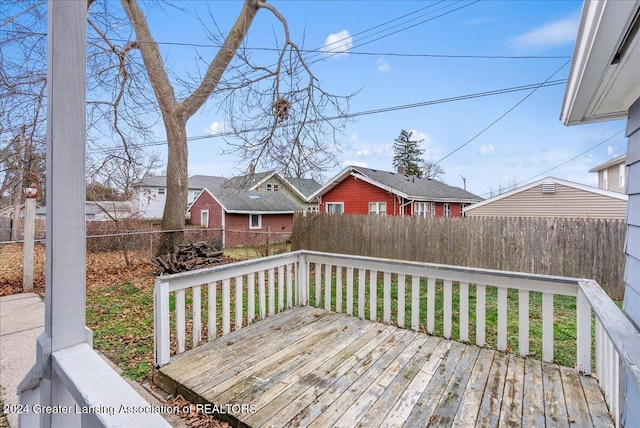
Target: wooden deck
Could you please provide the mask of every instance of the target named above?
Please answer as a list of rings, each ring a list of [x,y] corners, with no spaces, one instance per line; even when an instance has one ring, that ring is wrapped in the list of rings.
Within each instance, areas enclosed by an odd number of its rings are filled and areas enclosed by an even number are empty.
[[[573,369],[523,358],[311,307],[295,307],[180,355],[155,373],[155,381],[170,392],[181,393],[193,401],[213,403],[236,419],[237,425],[254,427],[307,426],[319,427],[430,426],[451,426],[602,427],[613,426],[596,380],[590,377],[578,376]]]

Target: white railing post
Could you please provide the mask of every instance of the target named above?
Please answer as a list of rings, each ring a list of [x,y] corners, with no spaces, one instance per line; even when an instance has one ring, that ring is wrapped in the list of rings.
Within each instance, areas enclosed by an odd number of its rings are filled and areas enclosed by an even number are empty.
[[[155,353],[155,366],[162,366],[168,363],[170,358],[170,331],[169,314],[170,310],[169,305],[169,285],[167,282],[156,280],[154,290],[154,333],[155,339],[154,343]]]
[[[309,276],[308,265],[305,254],[301,252],[298,257],[296,268],[296,296],[298,305],[308,305],[308,300]]]
[[[579,372],[586,374],[591,374],[591,306],[581,288],[578,289],[576,314],[577,320],[577,368]]]
[[[554,322],[553,318],[553,303],[554,297],[552,293],[544,292],[542,295],[542,330],[543,335],[542,358],[544,362],[552,362],[554,353],[554,339],[553,335],[554,331],[553,326]]]

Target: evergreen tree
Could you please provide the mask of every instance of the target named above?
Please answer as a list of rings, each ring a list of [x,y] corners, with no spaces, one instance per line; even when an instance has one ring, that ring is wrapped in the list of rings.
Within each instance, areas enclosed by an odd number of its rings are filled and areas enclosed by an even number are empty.
[[[412,132],[409,132],[403,129],[398,137],[394,141],[394,149],[393,168],[397,171],[399,166],[404,167],[405,175],[421,177],[422,175],[422,170],[420,166],[424,161],[421,157],[424,151],[424,150],[419,147],[419,143],[424,140],[412,140]]]

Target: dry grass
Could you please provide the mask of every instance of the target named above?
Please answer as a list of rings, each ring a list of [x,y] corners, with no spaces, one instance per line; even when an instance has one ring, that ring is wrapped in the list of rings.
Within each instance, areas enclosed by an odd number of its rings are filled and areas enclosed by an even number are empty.
[[[95,349],[104,354],[123,370],[123,375],[141,381],[148,380],[153,361],[153,292],[155,269],[144,259],[145,253],[129,254],[132,263],[127,267],[121,253],[117,252],[89,253],[86,260],[87,298],[87,325],[93,332]],[[22,292],[23,248],[21,244],[0,245],[0,296],[8,295]],[[45,251],[43,245],[37,245],[36,250],[34,272],[34,291],[44,298],[44,287]],[[207,415],[192,414],[184,415],[185,423],[195,427],[227,427],[226,423],[218,421]],[[0,417],[0,428],[3,423]]]

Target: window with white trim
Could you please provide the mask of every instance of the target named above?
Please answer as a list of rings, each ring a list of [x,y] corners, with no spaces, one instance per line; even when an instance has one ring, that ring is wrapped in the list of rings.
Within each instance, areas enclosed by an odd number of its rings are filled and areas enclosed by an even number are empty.
[[[318,206],[308,206],[307,209],[308,212],[314,213],[318,213]]]
[[[158,194],[160,195],[164,195],[165,193],[165,189],[164,187],[160,187],[159,189],[158,187]]]
[[[414,207],[414,215],[417,217],[423,217],[425,218],[430,216],[430,207],[431,203],[429,202],[415,202]]]
[[[443,213],[444,217],[450,217],[451,215],[451,207],[450,203],[444,203],[443,206]]]
[[[624,189],[625,185],[625,165],[624,163],[619,165],[619,187]]]
[[[266,186],[266,190],[268,191],[272,191],[276,192],[279,191],[279,185],[277,184],[267,183]]]
[[[200,192],[198,191],[193,191],[192,194],[192,202],[195,201]]]
[[[431,202],[431,217],[435,217],[436,215],[436,204],[435,202]]]
[[[370,202],[369,205],[369,215],[381,215],[383,216],[387,214],[386,202]]]
[[[209,227],[209,210],[201,210],[200,215],[201,213],[201,220],[200,225],[204,227]]]
[[[249,217],[249,225],[250,229],[261,229],[262,227],[262,215],[258,214],[250,214]]]
[[[326,203],[326,212],[330,214],[343,214],[344,210],[344,203],[342,202],[330,202]]]

